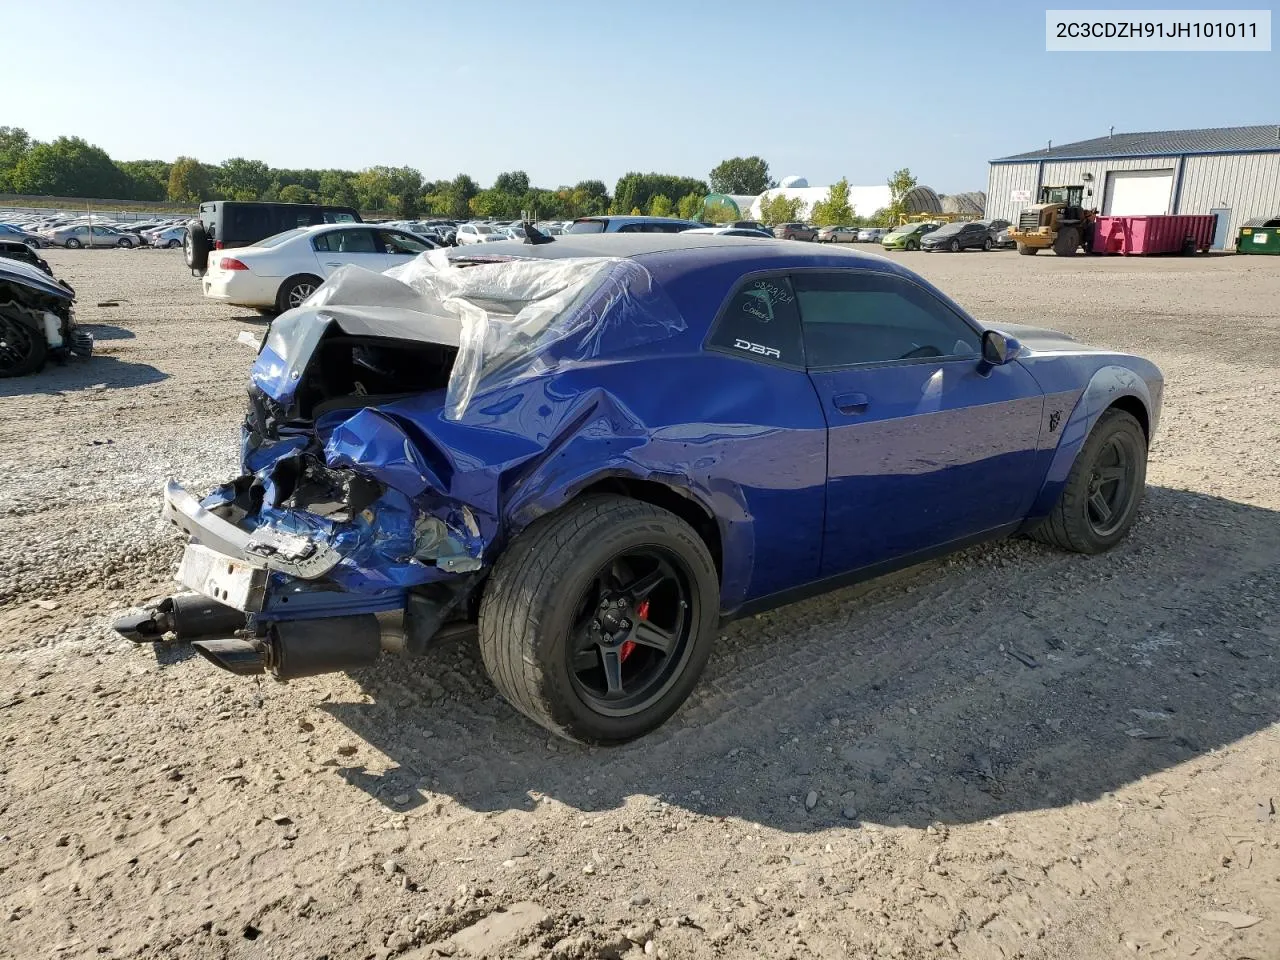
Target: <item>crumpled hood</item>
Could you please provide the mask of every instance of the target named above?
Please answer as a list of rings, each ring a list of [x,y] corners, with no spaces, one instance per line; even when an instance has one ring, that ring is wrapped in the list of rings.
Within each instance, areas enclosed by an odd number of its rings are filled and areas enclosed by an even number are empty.
[[[69,302],[75,298],[71,289],[55,280],[36,267],[26,263],[6,258],[0,258],[0,280],[31,288],[41,293],[50,295]]]

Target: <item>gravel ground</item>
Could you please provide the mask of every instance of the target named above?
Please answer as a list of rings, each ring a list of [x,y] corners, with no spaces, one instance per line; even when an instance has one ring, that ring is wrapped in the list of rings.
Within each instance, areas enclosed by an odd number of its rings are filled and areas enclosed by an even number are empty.
[[[136,649],[108,631],[112,613],[166,591],[179,544],[157,520],[160,484],[169,476],[201,488],[232,475],[249,351],[234,339],[263,320],[203,302],[175,251],[49,251],[48,260],[80,293],[79,315],[99,339],[96,358],[0,386],[0,957],[200,958],[657,957],[1280,958],[1280,668],[1274,612],[1280,593],[1280,262],[1270,258],[1026,259],[1005,253],[899,255],[987,321],[1037,322],[1154,358],[1168,377],[1164,419],[1151,454],[1148,497],[1133,536],[1105,557],[1070,556],[1024,540],[997,544],[729,626],[691,703],[655,736],[605,752],[553,741],[498,700],[469,642],[446,643],[423,660],[291,683],[235,679],[177,651]]]

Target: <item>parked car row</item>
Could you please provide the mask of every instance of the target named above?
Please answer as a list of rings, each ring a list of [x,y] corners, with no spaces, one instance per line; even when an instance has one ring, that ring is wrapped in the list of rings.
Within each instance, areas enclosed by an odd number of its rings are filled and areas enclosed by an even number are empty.
[[[1001,219],[944,223],[936,221],[919,221],[895,227],[884,235],[880,242],[884,249],[908,251],[922,250],[928,252],[942,250],[958,252],[968,249],[980,249],[988,251],[996,248],[1013,246],[1008,237],[1009,222]]]
[[[833,226],[826,226],[819,230],[816,238],[817,242],[829,242],[833,243],[848,242],[871,242],[878,243],[888,231],[887,228],[875,227]]]
[[[57,246],[72,249],[91,247],[109,247],[132,248],[147,246],[181,246],[183,225],[186,218],[172,217],[147,221],[125,222],[94,215],[54,216],[46,217],[30,214],[9,217],[6,222],[0,224],[0,239],[19,240],[36,249]]]

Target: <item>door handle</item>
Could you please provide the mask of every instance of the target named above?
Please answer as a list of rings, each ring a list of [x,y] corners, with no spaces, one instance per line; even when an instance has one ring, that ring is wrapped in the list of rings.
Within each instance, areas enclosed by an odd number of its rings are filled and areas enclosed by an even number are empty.
[[[343,265],[341,262],[326,262],[325,265],[331,267],[337,268]]]
[[[869,402],[868,396],[860,392],[851,392],[833,396],[833,405],[842,413],[848,415],[858,415],[866,412]]]

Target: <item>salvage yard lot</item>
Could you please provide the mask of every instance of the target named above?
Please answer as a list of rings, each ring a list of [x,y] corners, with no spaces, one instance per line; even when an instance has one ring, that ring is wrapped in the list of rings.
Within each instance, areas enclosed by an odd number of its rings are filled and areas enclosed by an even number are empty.
[[[593,751],[554,740],[497,699],[471,642],[450,640],[422,659],[287,684],[234,678],[180,652],[137,650],[108,630],[113,613],[167,590],[180,543],[158,522],[159,488],[168,476],[201,489],[232,476],[250,352],[235,335],[266,326],[257,315],[205,302],[174,251],[47,251],[47,259],[79,292],[78,317],[99,339],[95,358],[0,387],[0,956],[360,958],[441,954],[538,957],[644,956],[729,957],[1280,957],[1280,468],[1280,265],[1265,258],[1066,259],[995,254],[897,254],[985,321],[1039,324],[1153,358],[1168,383],[1141,519],[1129,539],[1104,557],[1071,556],[1025,540],[998,544],[727,626],[698,692],[670,724],[626,748]]]

